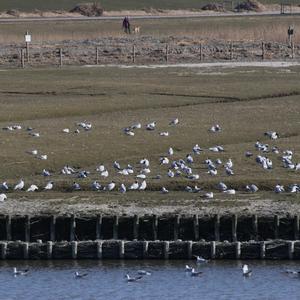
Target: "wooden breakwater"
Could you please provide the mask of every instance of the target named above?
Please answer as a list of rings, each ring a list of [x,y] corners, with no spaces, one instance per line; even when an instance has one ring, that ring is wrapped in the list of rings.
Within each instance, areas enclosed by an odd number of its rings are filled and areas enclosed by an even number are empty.
[[[36,242],[37,240],[58,242],[65,241],[110,240],[120,240],[133,241],[131,240],[150,241],[160,240],[163,241],[175,241],[179,239],[183,241],[219,241],[240,242],[253,240],[256,241],[265,241],[270,239],[293,240],[299,240],[299,215],[281,217],[277,215],[273,216],[260,216],[216,215],[212,216],[184,215],[173,215],[115,216],[101,215],[84,217],[72,215],[70,216],[0,216],[0,241],[14,241],[18,240],[26,242]]]
[[[98,241],[66,242],[55,242],[49,241],[45,243],[41,242],[31,243],[18,241],[14,242],[0,242],[0,259],[99,259],[194,259],[194,255],[199,255],[208,259],[300,259],[300,241],[288,241],[278,240],[258,242],[253,241],[249,242],[204,242],[182,241],[121,241],[117,240],[111,241],[96,240]]]

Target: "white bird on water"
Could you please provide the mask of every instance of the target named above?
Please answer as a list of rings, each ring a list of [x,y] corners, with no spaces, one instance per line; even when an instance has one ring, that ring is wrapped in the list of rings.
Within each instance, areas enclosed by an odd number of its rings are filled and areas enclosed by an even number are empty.
[[[196,258],[196,262],[199,263],[206,263],[209,261],[201,256],[199,256],[195,255],[194,257]]]
[[[17,270],[17,269],[15,266],[13,269],[13,274],[14,276],[23,275],[27,275],[29,271],[28,269],[22,270]]]
[[[249,269],[247,264],[244,264],[242,268],[242,272],[244,277],[248,277],[252,275],[252,270]]]
[[[75,278],[78,279],[86,277],[86,276],[89,274],[85,273],[80,274],[77,270],[74,274]]]
[[[21,179],[18,184],[14,187],[14,190],[22,190],[23,189],[25,184],[23,180],[24,179]]]

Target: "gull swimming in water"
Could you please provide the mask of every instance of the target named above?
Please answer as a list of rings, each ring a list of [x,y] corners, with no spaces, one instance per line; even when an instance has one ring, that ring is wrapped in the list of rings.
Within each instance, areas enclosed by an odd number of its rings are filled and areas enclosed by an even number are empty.
[[[209,261],[201,256],[199,256],[195,255],[194,257],[196,258],[196,262],[199,263],[206,263]]]
[[[249,269],[247,264],[244,264],[242,268],[242,272],[244,277],[248,277],[252,275],[252,270]]]
[[[151,274],[151,272],[144,270],[138,270],[137,273],[139,275],[146,276],[150,276]]]
[[[185,272],[191,272],[193,268],[193,267],[188,266],[190,265],[185,265]]]
[[[76,279],[80,279],[85,277],[89,274],[88,273],[84,273],[80,274],[77,270],[74,274],[74,275]]]
[[[13,269],[13,275],[15,276],[22,275],[20,276],[25,275],[26,275],[30,272],[29,271],[28,269],[22,270],[17,270],[17,269],[15,266]]]
[[[141,275],[136,277],[132,277],[128,274],[126,274],[127,283],[128,282],[135,282],[140,280],[144,277]]]
[[[197,271],[193,268],[192,267],[191,273],[190,273],[192,277],[197,277],[203,274],[203,272],[201,271]]]

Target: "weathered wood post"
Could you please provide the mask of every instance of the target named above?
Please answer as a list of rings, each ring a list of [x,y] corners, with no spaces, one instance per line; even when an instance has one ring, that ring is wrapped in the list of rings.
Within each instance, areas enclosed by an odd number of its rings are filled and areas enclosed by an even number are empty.
[[[99,49],[100,48],[96,47],[96,65],[100,64],[99,63]]]
[[[54,242],[56,239],[56,228],[55,230],[56,224],[56,217],[53,215],[50,220],[50,240]]]
[[[291,258],[291,261],[294,257],[294,241],[289,241],[288,244],[288,254],[290,260]]]
[[[237,240],[237,224],[238,218],[236,214],[235,213],[232,217],[232,242],[236,242]]]
[[[6,237],[7,241],[11,241],[12,240],[11,225],[11,217],[12,216],[8,215],[6,217]]]
[[[7,243],[5,242],[1,242],[0,245],[0,257],[3,261],[4,260],[6,259],[7,247]]]
[[[59,49],[60,63],[60,67],[64,66],[63,65],[63,55],[62,48]]]
[[[164,241],[164,249],[163,251],[164,259],[167,260],[169,259],[169,243],[171,242],[167,241]]]
[[[23,244],[23,257],[25,260],[29,258],[29,244],[30,243],[26,242],[24,243]]]
[[[125,251],[125,242],[123,241],[119,241],[119,259],[124,259]]]
[[[194,235],[194,240],[197,241],[199,240],[199,220],[198,215],[194,215],[193,218]]]
[[[294,59],[294,43],[295,42],[291,41],[291,58]]]
[[[215,259],[216,255],[216,243],[217,242],[213,241],[211,243],[211,259]]]
[[[241,242],[236,242],[236,259],[240,259],[241,251]]]
[[[27,215],[25,218],[25,241],[28,242],[30,241],[30,217]]]
[[[231,40],[230,45],[230,60],[234,59],[233,58],[233,44]]]
[[[143,244],[143,256],[144,260],[146,258],[148,258],[148,248],[149,242],[148,241],[144,241]]]
[[[300,216],[296,215],[294,217],[294,223],[293,221],[294,225],[293,223],[294,227],[293,225],[294,229],[294,239],[297,240],[299,239],[299,217]]]
[[[113,239],[118,239],[118,235],[119,223],[119,218],[117,214],[114,218],[113,229]]]
[[[199,58],[201,62],[203,59],[203,48],[202,43],[200,43],[199,48]]]
[[[263,61],[265,58],[265,44],[263,41],[261,44],[262,58]]]
[[[158,226],[158,220],[157,215],[153,215],[152,221],[153,233],[153,239],[156,240],[157,240]]]
[[[133,222],[133,237],[134,239],[138,239],[139,233],[139,217],[138,215],[134,215]]]
[[[25,68],[25,63],[24,54],[24,50],[25,49],[21,48],[21,68]]]
[[[98,241],[97,244],[97,257],[98,259],[102,259],[102,252],[103,254],[102,248],[103,242],[102,241]]]
[[[101,235],[102,219],[102,215],[97,215],[96,222],[96,240],[97,240],[101,239]]]
[[[47,244],[47,259],[52,259],[53,251],[53,243],[52,241],[48,241]]]
[[[71,242],[72,254],[72,259],[77,259],[78,247],[78,243],[77,241],[73,241]]]
[[[180,215],[176,215],[175,217],[174,224],[174,239],[175,241],[178,240],[179,236],[179,231],[180,221],[180,217],[181,219]]]
[[[166,44],[165,52],[165,56],[166,62],[168,62],[169,56],[169,46],[170,45]]]
[[[220,241],[220,217],[217,213],[214,218],[214,233],[215,241]]]
[[[70,240],[71,242],[75,240],[75,236],[76,224],[75,216],[73,214],[70,219]]]
[[[188,241],[187,244],[187,257],[188,259],[192,259],[192,253],[193,241]]]
[[[132,52],[132,62],[135,63],[136,59],[136,47],[137,46],[133,45]]]
[[[258,220],[257,215],[253,215],[252,218],[252,224],[253,230],[254,240],[256,240],[257,242],[258,238]]]
[[[265,241],[262,241],[260,244],[260,257],[261,259],[265,259],[266,247]]]
[[[277,239],[278,239],[279,233],[279,224],[280,220],[278,215],[275,215],[274,218],[274,238]]]

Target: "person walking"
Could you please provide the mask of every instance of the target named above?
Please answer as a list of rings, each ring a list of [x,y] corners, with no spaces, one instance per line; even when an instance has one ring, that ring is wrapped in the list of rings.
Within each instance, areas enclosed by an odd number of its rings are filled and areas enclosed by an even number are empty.
[[[129,34],[131,33],[130,24],[128,16],[126,16],[123,20],[122,28],[124,29],[125,33]]]

